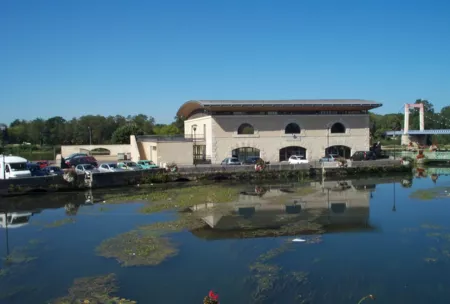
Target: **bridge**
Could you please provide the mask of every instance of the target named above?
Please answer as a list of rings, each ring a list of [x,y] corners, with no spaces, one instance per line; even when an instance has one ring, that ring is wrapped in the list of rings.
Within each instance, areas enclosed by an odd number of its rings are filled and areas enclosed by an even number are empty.
[[[422,103],[417,104],[404,104],[404,129],[396,131],[389,131],[385,132],[385,136],[402,136],[401,141],[401,145],[407,145],[411,142],[416,142],[422,145],[425,145],[425,135],[450,135],[450,129],[425,129],[425,118],[424,107]],[[419,130],[409,130],[409,117],[411,108],[419,108]],[[449,120],[446,117],[445,120]]]

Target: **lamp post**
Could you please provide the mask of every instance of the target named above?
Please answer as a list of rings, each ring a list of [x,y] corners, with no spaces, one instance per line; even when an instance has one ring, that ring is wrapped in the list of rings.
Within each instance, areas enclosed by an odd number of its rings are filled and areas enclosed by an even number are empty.
[[[6,175],[5,160],[5,153],[4,148],[6,143],[7,137],[7,126],[4,124],[0,124],[0,133],[1,139],[0,137],[1,142],[0,143],[2,147],[2,162],[3,178],[6,179]]]
[[[196,141],[195,137],[196,133],[197,125],[193,125],[192,127],[193,133],[193,143],[194,159],[194,165],[195,167],[197,163],[196,160]]]
[[[92,132],[90,131],[92,131],[90,126],[88,126],[89,134],[89,144],[91,147],[92,143]]]
[[[326,153],[327,155],[324,156],[327,157],[327,156],[329,153],[329,137],[330,131],[330,127],[328,124],[327,129],[327,146]]]
[[[393,183],[393,190],[394,200],[392,210],[394,212],[396,212],[396,189],[395,180]]]

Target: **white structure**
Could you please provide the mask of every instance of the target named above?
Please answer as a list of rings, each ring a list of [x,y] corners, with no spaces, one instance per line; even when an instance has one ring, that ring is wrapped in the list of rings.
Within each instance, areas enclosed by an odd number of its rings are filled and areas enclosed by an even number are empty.
[[[424,131],[424,107],[423,103],[419,103],[417,104],[405,104],[404,107],[404,127],[403,134],[401,140],[401,144],[404,145],[409,145],[409,143],[414,142],[420,144],[425,144],[425,142],[426,136],[420,135],[409,135],[409,121],[410,109],[413,108],[418,108],[419,110],[419,127],[420,131]]]
[[[191,100],[181,106],[177,114],[185,118],[185,137],[193,140],[194,158],[199,159],[210,159],[213,164],[219,163],[226,157],[237,156],[242,160],[251,156],[258,156],[267,161],[274,162],[285,161],[292,155],[305,155],[308,160],[316,160],[322,157],[327,153],[336,153],[348,158],[354,152],[360,150],[368,150],[370,146],[369,121],[368,111],[383,105],[376,102],[361,100],[276,100],[272,101],[262,100]]]

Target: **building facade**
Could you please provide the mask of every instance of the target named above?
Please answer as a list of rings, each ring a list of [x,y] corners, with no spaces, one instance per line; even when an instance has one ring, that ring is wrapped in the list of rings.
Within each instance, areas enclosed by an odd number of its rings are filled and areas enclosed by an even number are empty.
[[[235,156],[242,160],[252,156],[258,156],[267,161],[274,162],[286,161],[291,155],[300,155],[311,161],[320,159],[327,153],[335,153],[347,158],[356,151],[368,151],[370,146],[370,133],[369,110],[380,107],[380,103],[363,100],[297,100],[253,101],[247,100],[239,101],[193,100],[185,103],[181,106],[177,114],[185,118],[185,137],[193,139],[194,158],[210,160],[214,164],[220,163],[225,158]]]

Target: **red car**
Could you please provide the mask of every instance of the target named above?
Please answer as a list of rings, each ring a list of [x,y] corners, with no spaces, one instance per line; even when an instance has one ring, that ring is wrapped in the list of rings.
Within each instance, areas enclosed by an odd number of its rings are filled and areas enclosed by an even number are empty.
[[[66,161],[66,165],[70,167],[79,165],[80,164],[90,164],[94,166],[94,167],[98,167],[98,163],[96,159],[94,157],[90,156],[80,156],[82,157],[77,157],[73,158],[68,161]]]
[[[45,168],[49,165],[48,161],[42,160],[34,162],[38,165],[39,165],[40,169],[44,169]]]

